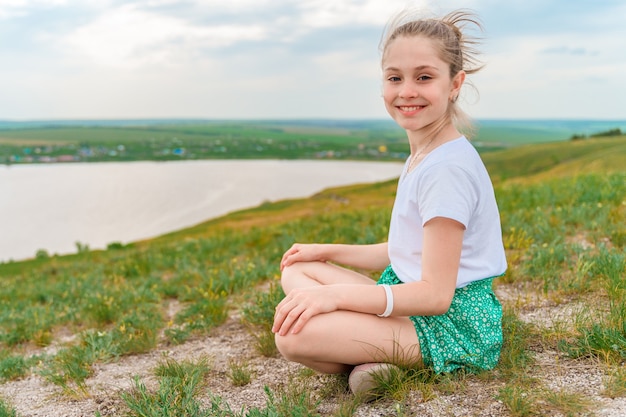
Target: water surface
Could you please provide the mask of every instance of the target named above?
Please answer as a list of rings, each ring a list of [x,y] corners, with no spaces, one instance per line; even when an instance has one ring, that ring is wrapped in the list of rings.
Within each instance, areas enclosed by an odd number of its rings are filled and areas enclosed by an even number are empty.
[[[402,167],[401,163],[339,161],[229,160],[212,160],[208,161],[45,164],[0,166],[0,261],[16,260],[30,258],[41,248],[51,254],[63,254],[77,252],[76,241],[95,249],[104,248],[111,242],[126,243],[167,233],[237,210],[280,199],[307,197],[328,187],[359,183],[370,183],[398,177]]]

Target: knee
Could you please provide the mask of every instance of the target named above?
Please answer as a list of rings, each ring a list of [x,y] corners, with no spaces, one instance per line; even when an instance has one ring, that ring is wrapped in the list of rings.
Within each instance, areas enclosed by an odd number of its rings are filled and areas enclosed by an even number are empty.
[[[299,287],[303,285],[303,277],[307,276],[305,272],[305,265],[302,263],[295,263],[284,268],[281,274],[281,284],[283,291],[287,294],[294,288]]]
[[[288,266],[286,266],[283,270],[280,276],[280,281],[284,288],[285,285],[289,286],[289,284],[298,280],[301,276],[305,275],[304,265],[301,261],[296,263]]]
[[[293,345],[290,341],[288,336],[282,336],[278,334],[275,334],[275,344],[279,352],[285,359],[293,361]]]
[[[326,263],[319,261],[313,261],[309,262],[298,262],[283,268],[281,275],[281,285],[285,293],[287,294],[294,288],[323,284],[318,277],[320,264],[321,265]]]
[[[297,362],[302,362],[305,358],[305,352],[302,351],[303,344],[301,340],[295,335],[290,334],[282,336],[275,334],[275,344],[278,350],[282,356],[286,359],[290,361]]]
[[[293,282],[297,271],[297,264],[287,266],[282,270],[281,275],[281,285],[286,294],[287,292],[285,288],[290,287],[290,283]]]

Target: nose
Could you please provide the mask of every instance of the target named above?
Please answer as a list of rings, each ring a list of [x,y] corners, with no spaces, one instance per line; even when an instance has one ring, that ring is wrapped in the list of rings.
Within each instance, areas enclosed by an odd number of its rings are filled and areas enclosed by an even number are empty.
[[[413,83],[408,81],[403,83],[397,95],[401,98],[415,98],[419,96],[418,87]]]

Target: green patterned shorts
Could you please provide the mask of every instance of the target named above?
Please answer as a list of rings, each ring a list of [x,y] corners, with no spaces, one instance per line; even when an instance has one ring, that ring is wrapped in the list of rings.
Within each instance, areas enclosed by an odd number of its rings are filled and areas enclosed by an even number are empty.
[[[410,316],[417,332],[424,365],[433,369],[437,373],[451,372],[462,368],[469,371],[489,370],[495,367],[499,359],[503,339],[502,334],[502,308],[492,289],[493,277],[474,282],[456,290],[450,308],[445,314],[436,316]],[[389,265],[376,283],[393,285],[402,283]]]

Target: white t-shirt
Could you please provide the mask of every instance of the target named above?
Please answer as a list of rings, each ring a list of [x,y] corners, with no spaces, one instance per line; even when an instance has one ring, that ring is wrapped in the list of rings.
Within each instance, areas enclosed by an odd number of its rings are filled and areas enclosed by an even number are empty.
[[[507,267],[503,243],[499,213],[492,184],[486,169],[478,153],[463,135],[462,137],[443,144],[432,151],[406,176],[406,166],[403,174],[400,178],[391,218],[388,240],[388,251],[392,267],[398,278],[404,282],[420,281],[422,277],[423,226],[430,220],[436,217],[450,218],[459,222],[465,226],[459,272],[457,280],[457,288],[463,287],[471,282],[504,274]]]

